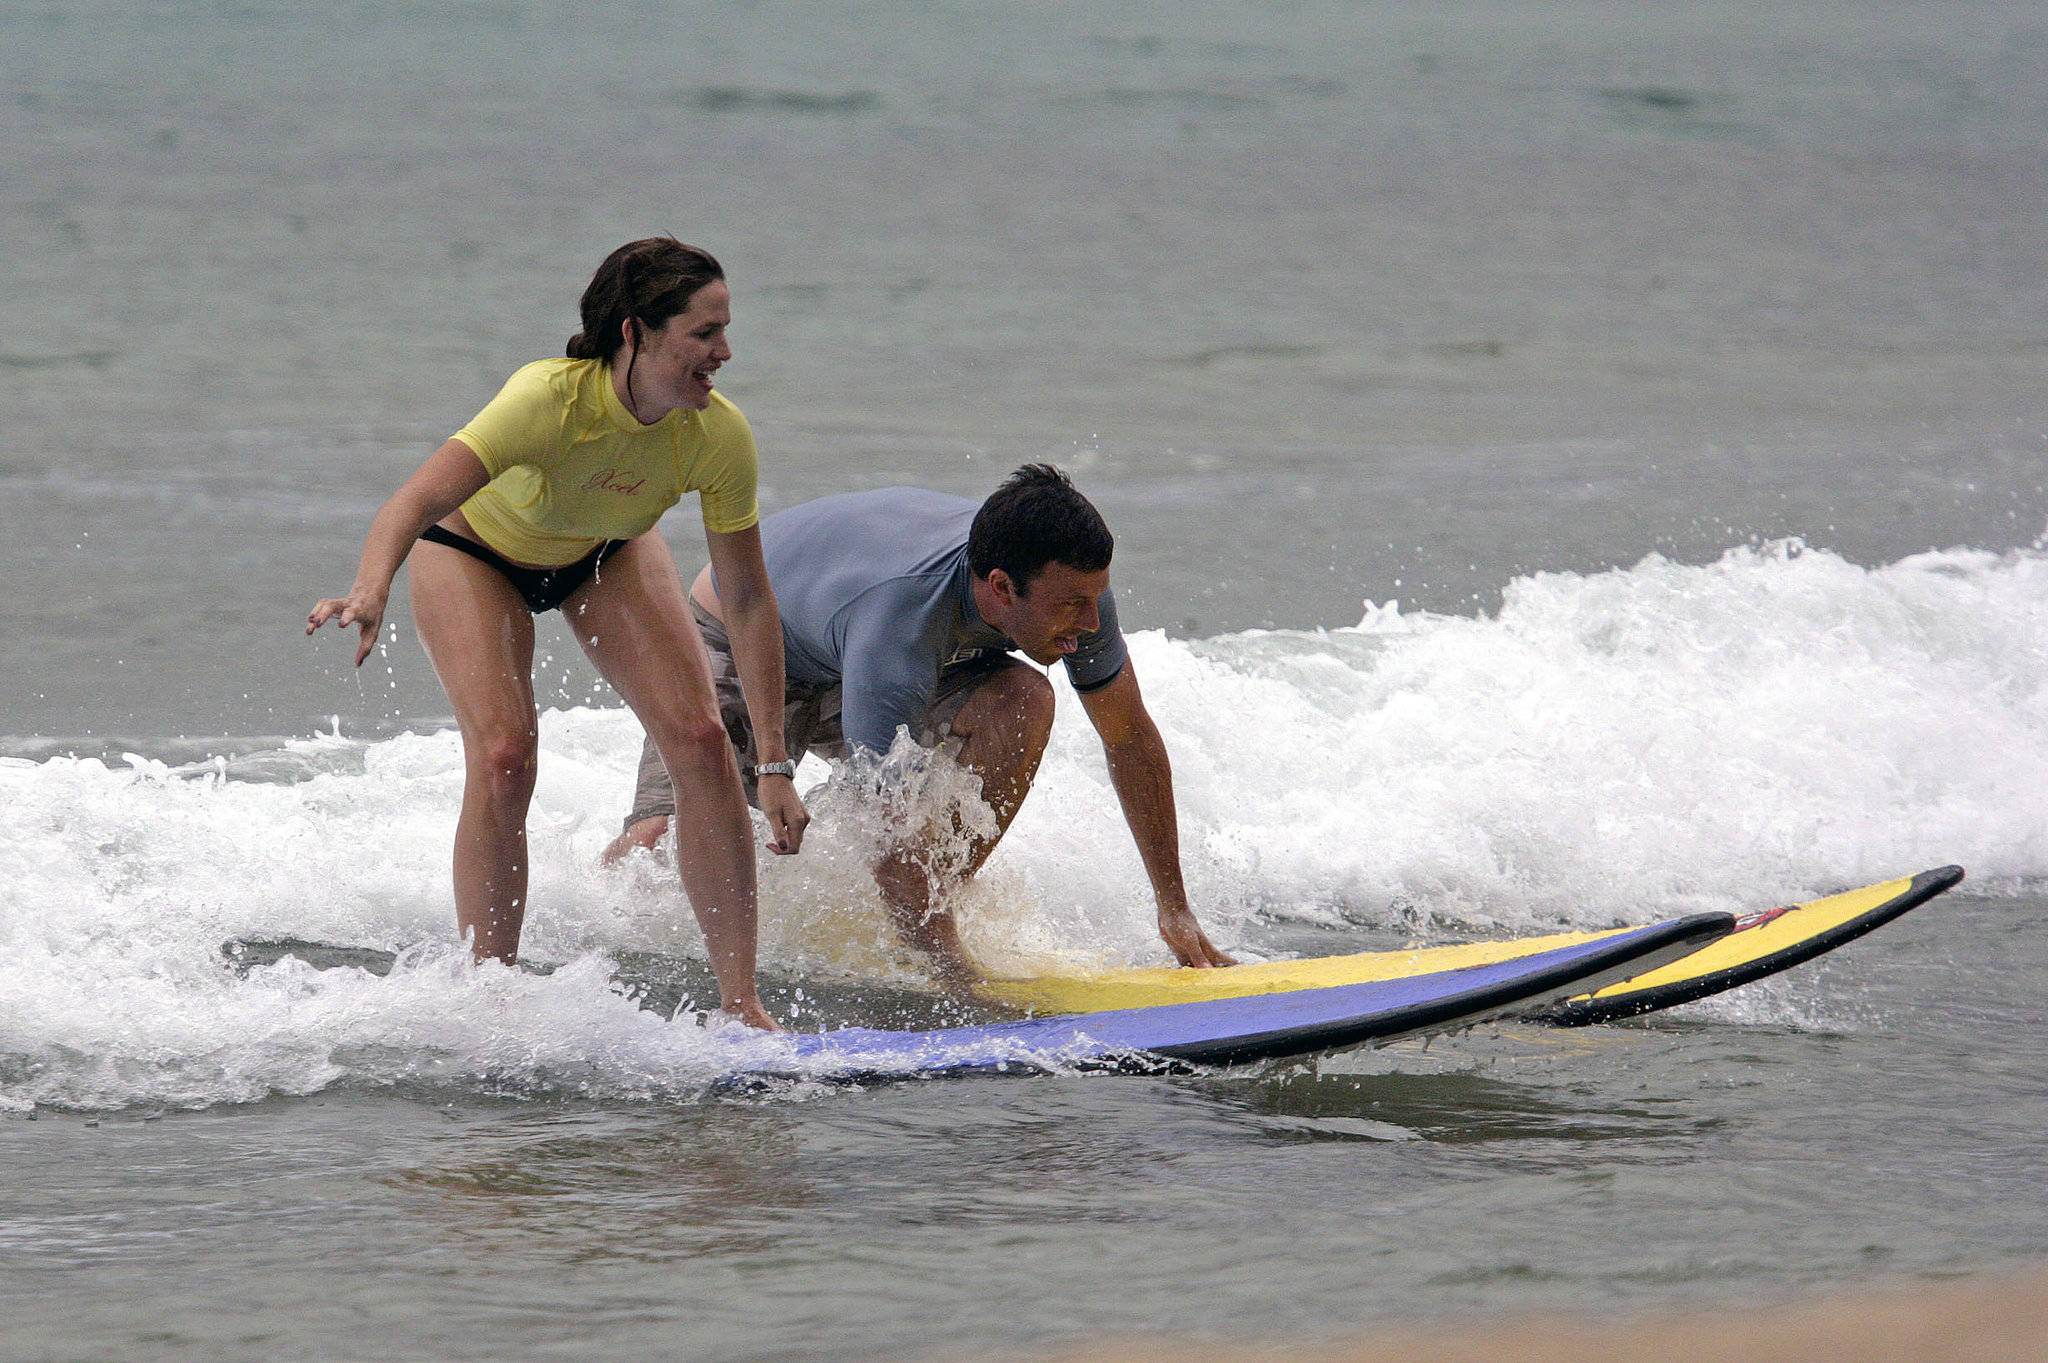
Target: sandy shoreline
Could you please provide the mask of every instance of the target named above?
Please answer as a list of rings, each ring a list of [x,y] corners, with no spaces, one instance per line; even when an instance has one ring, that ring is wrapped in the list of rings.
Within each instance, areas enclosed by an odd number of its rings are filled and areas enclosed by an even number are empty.
[[[1976,1277],[1956,1282],[1899,1282],[1833,1296],[1754,1307],[1693,1308],[1650,1316],[1546,1315],[1504,1318],[1473,1326],[1400,1326],[1334,1341],[1205,1343],[1158,1335],[1068,1349],[975,1357],[993,1363],[1030,1358],[1039,1363],[1416,1363],[1582,1363],[1589,1359],[1718,1363],[1977,1363],[1983,1360],[2048,1360],[2048,1270],[2018,1275]]]

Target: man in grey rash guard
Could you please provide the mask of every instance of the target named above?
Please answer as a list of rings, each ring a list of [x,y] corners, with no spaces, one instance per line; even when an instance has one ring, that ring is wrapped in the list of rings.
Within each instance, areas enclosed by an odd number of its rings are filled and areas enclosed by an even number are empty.
[[[755,769],[752,734],[726,644],[713,576],[708,566],[691,587],[692,604],[711,659],[722,712],[751,799],[761,779],[789,779],[806,749],[841,758],[854,749],[885,754],[901,728],[977,773],[998,827],[993,837],[969,835],[963,875],[979,869],[1023,804],[1051,733],[1055,697],[1047,678],[1012,655],[1014,649],[1042,666],[1061,660],[1104,747],[1110,775],[1154,890],[1160,934],[1182,965],[1206,967],[1233,963],[1206,936],[1187,903],[1179,856],[1177,819],[1168,755],[1142,698],[1117,621],[1108,570],[1114,541],[1101,517],[1063,473],[1045,464],[1018,469],[984,504],[911,487],[827,497],[769,516],[760,525],[765,561],[782,616],[787,684],[785,739],[793,762]],[[906,940],[928,952],[943,983],[961,989],[974,979],[950,913],[935,903],[918,845],[908,842],[887,852],[874,872],[893,921]],[[625,831],[604,854],[608,862],[662,838],[675,807],[667,773],[650,743]],[[793,825],[775,850],[796,852],[804,829]]]

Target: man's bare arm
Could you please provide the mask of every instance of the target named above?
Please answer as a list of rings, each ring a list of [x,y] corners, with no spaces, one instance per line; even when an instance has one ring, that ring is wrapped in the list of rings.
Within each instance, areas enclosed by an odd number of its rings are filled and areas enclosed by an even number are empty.
[[[1083,707],[1102,740],[1111,778],[1155,893],[1160,934],[1181,964],[1198,968],[1236,964],[1209,940],[1188,904],[1180,861],[1177,816],[1170,763],[1164,741],[1144,704],[1131,662],[1110,684],[1081,696]]]

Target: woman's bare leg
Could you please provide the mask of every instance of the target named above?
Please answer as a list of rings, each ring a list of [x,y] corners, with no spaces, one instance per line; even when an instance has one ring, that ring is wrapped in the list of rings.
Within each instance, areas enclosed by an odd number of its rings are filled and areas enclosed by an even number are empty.
[[[592,664],[632,708],[663,757],[676,791],[677,864],[682,885],[700,924],[722,996],[722,1009],[762,1028],[775,1026],[758,999],[755,977],[758,901],[752,827],[730,741],[719,716],[707,655],[693,620],[675,560],[657,531],[634,539],[605,562],[597,579],[579,590],[563,610]]]
[[[534,637],[533,619],[512,586],[498,572],[467,554],[439,543],[421,542],[410,554],[413,613],[420,637],[455,710],[464,745],[465,786],[454,851],[454,885],[458,924],[478,961],[494,959],[510,964],[516,959],[528,891],[526,817],[536,779],[538,736],[531,677]]]

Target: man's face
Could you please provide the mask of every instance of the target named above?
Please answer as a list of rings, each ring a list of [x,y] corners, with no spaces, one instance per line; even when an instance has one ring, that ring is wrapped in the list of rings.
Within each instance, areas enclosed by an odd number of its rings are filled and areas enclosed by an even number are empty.
[[[1108,569],[1084,572],[1053,561],[1032,578],[1028,588],[1020,592],[1008,574],[997,568],[987,579],[999,609],[988,622],[1001,630],[1032,660],[1046,666],[1074,652],[1081,637],[1101,626],[1097,600],[1110,584]]]

